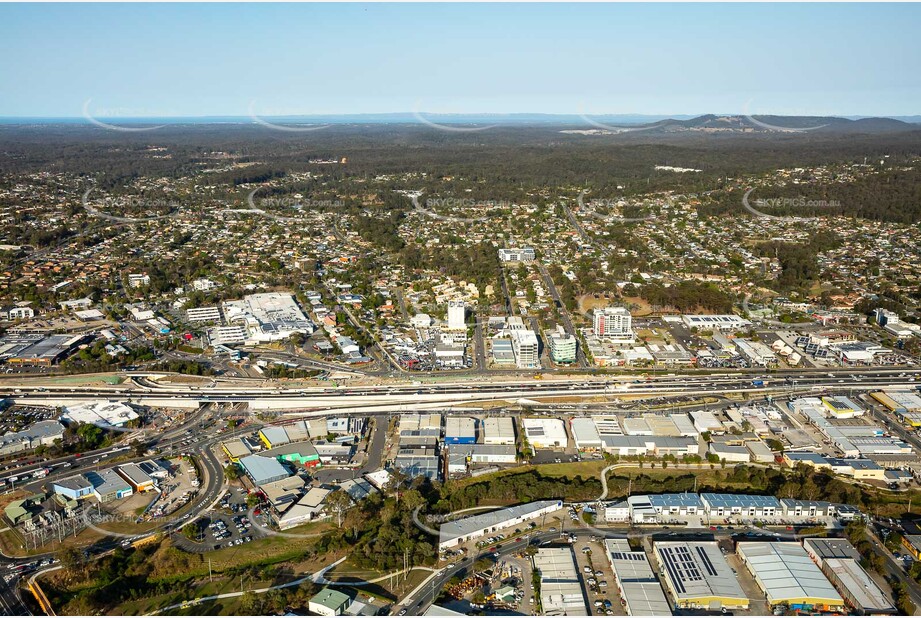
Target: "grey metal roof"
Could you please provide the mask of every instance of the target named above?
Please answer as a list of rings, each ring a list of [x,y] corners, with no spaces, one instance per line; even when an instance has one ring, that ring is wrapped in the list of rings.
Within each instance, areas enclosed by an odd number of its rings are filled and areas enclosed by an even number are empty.
[[[255,484],[257,485],[288,476],[289,476],[288,470],[275,459],[258,455],[250,455],[239,460],[239,462],[244,468]]]
[[[737,546],[737,552],[747,564],[752,572],[756,581],[765,593],[771,605],[787,601],[801,601],[805,599],[843,604],[843,600],[834,587],[808,555],[800,544],[793,542],[740,542]]]
[[[127,478],[131,482],[137,485],[139,485],[152,482],[152,478],[136,464],[132,463],[119,465],[119,472]]]
[[[726,508],[751,508],[749,507],[762,508],[768,507],[780,508],[780,502],[776,497],[771,496],[736,494],[701,493],[701,497],[710,507],[715,508],[721,507]]]
[[[53,484],[54,485],[74,491],[78,491],[82,489],[92,488],[92,483],[82,475],[78,474],[70,477],[54,481]]]
[[[683,507],[695,506],[700,508],[704,507],[701,498],[697,494],[691,493],[670,493],[666,494],[648,495],[650,503],[654,506],[666,508],[674,506]]]
[[[86,477],[92,484],[95,492],[101,496],[131,490],[130,485],[113,469],[105,469],[97,472],[93,471],[86,473]]]
[[[562,509],[562,500],[544,500],[493,511],[479,515],[475,515],[458,520],[445,523],[441,526],[439,535],[441,543],[485,529],[495,527],[502,527],[505,522],[520,518],[525,518],[544,509],[553,507]]]

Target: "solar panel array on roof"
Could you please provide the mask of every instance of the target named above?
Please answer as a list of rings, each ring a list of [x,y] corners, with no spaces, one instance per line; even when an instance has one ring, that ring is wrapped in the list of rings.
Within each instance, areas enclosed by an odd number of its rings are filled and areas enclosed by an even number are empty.
[[[721,553],[716,542],[656,542],[655,547],[666,581],[679,604],[693,603],[697,600],[718,598],[723,605],[747,607],[749,602],[741,588],[735,575]]]

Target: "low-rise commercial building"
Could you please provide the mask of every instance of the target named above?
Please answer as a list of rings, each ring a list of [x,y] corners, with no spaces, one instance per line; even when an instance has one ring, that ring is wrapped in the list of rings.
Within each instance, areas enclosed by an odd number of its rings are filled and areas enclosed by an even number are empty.
[[[539,518],[563,508],[562,500],[543,500],[480,514],[445,523],[441,527],[439,533],[439,550],[447,549],[510,527],[514,527]]]
[[[515,447],[511,445],[491,444],[477,444],[464,448],[469,448],[470,463],[477,464],[513,464],[517,462],[517,451]]]
[[[748,449],[743,446],[734,446],[716,442],[710,442],[707,454],[717,458],[717,461],[725,461],[728,463],[748,463],[751,459],[751,455]]]
[[[221,314],[218,307],[200,307],[198,308],[191,308],[186,310],[186,317],[189,322],[221,322]]]
[[[436,481],[441,478],[441,459],[436,453],[435,449],[425,448],[400,448],[394,462],[394,466],[399,469],[405,474],[411,477],[423,476],[431,480]]]
[[[587,615],[586,601],[583,592],[571,547],[561,547],[559,548],[539,548],[533,559],[534,567],[541,579],[540,596],[542,612],[547,615]]]
[[[260,455],[250,455],[239,459],[239,464],[255,486],[259,486],[286,478],[291,475],[288,470],[273,457],[267,457]]]
[[[568,437],[566,431],[564,422],[560,419],[545,417],[527,418],[522,419],[522,425],[529,444],[534,448],[564,448],[568,446]]]
[[[896,615],[898,611],[888,597],[862,567],[856,559],[850,558],[827,558],[822,567],[822,571],[834,585],[840,593],[847,605],[857,613],[863,615]]]
[[[351,597],[343,592],[330,588],[324,588],[310,599],[308,603],[308,610],[313,614],[320,616],[337,616],[344,615],[346,609],[351,603]]]
[[[781,512],[781,506],[779,501],[776,497],[759,495],[702,493],[701,498],[705,506],[708,516],[712,518],[725,518],[734,517],[766,519],[774,518]]]
[[[155,490],[155,481],[139,464],[131,463],[119,465],[117,471],[131,487],[135,493],[141,493]]]
[[[470,417],[448,416],[446,420],[444,443],[451,445],[462,444],[470,445],[476,443],[476,420]]]
[[[87,472],[84,476],[93,486],[93,493],[99,502],[103,503],[132,496],[134,492],[132,488],[125,479],[112,469],[103,469],[105,470]]]
[[[35,449],[40,446],[52,446],[56,440],[63,440],[64,428],[59,421],[51,420],[39,421],[20,431],[6,433],[0,439],[0,456],[4,456]]]
[[[62,479],[52,482],[52,489],[55,494],[59,494],[73,500],[83,499],[89,497],[93,494],[93,484],[86,478],[80,474]]]
[[[60,419],[68,422],[92,424],[103,428],[114,427],[124,427],[129,423],[138,419],[139,415],[129,406],[117,401],[95,401],[78,404],[65,405]]]
[[[248,445],[241,439],[237,438],[229,441],[222,442],[221,446],[223,451],[232,462],[238,462],[240,458],[250,455],[252,452]]]
[[[297,466],[309,468],[318,467],[321,463],[319,453],[312,443],[308,441],[299,441],[290,443],[274,448],[263,451],[261,455],[265,457],[273,457],[281,461],[287,462]]]
[[[499,416],[501,417],[488,417],[483,422],[483,443],[487,445],[514,445],[516,442],[516,438],[514,422],[511,417]]]
[[[594,422],[591,418],[581,417],[574,417],[570,423],[572,433],[576,448],[582,451],[593,451],[602,449],[602,441]]]
[[[324,517],[325,501],[332,490],[324,487],[313,487],[295,503],[291,504],[283,514],[279,515],[276,519],[278,526],[282,531]]]
[[[766,596],[771,607],[785,605],[794,610],[810,612],[836,612],[844,609],[844,600],[814,562],[810,558],[802,546],[794,542],[742,542],[737,544],[737,553],[744,564]]]

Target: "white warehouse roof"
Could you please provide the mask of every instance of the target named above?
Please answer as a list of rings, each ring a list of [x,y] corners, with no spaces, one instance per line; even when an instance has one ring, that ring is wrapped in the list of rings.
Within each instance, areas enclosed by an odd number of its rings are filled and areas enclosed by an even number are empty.
[[[539,448],[543,447],[558,446],[567,446],[568,440],[564,422],[560,419],[552,418],[523,418],[522,423],[527,438],[531,445]]]
[[[576,446],[578,448],[602,448],[601,439],[593,420],[589,418],[577,417],[572,419],[571,423],[571,427]]]
[[[488,417],[483,422],[483,429],[484,443],[489,444],[515,444],[515,437],[514,422],[512,418],[508,417]]]
[[[737,545],[737,552],[752,573],[756,581],[765,593],[769,602],[772,606],[779,603],[797,603],[831,605],[843,605],[843,599],[800,544],[793,542],[742,542]]]

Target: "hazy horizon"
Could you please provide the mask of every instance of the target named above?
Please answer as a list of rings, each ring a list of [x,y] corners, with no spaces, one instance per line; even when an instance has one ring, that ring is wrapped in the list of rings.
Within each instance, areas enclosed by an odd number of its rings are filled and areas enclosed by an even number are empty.
[[[911,116],[921,98],[920,6],[916,4],[386,4],[105,4],[0,4],[0,43],[6,88],[0,99],[1,117],[70,118],[316,117],[334,115],[411,113],[424,110],[428,114],[554,114],[598,116],[647,114],[660,117],[714,113],[798,116]]]

